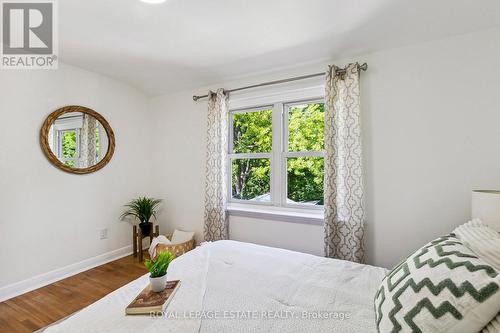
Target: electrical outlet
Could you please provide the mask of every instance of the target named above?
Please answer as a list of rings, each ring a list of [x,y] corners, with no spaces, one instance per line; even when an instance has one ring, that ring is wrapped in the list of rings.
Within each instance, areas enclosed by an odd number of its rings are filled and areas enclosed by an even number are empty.
[[[100,240],[108,239],[108,229],[106,228],[102,229],[101,229],[99,234]]]

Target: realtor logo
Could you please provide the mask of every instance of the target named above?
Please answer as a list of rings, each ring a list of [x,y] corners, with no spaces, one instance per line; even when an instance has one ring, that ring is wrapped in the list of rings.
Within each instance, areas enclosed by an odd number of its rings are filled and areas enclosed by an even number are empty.
[[[30,2],[19,0],[3,0],[1,3],[2,30],[1,69],[56,69],[58,61],[57,54],[56,26],[55,4],[54,0],[35,0]]]

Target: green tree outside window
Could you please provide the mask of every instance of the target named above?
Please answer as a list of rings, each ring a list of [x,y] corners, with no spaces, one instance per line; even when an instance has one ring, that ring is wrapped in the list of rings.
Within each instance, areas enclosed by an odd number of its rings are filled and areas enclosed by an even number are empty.
[[[324,103],[309,103],[311,104],[295,105],[288,109],[288,133],[289,137],[288,150],[292,152],[309,151],[324,151]],[[323,197],[324,159],[320,157],[287,158],[287,169],[288,199],[300,203],[309,203],[319,205],[323,205]],[[272,109],[232,114],[233,130],[233,153],[266,153],[272,151]],[[263,201],[269,200],[271,167],[269,158],[234,158],[231,164],[232,188],[232,196],[237,199],[250,200],[261,197]]]

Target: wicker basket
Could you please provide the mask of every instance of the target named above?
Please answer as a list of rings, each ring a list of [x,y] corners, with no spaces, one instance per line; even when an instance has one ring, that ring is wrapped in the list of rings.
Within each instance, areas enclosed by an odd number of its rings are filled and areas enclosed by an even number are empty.
[[[195,248],[195,240],[193,239],[186,242],[178,244],[169,244],[171,245],[163,244],[158,244],[156,247],[156,252],[158,253],[162,251],[166,251],[170,252],[176,256],[177,257]],[[170,240],[171,240],[172,235],[170,234],[166,234],[168,235],[164,235]]]

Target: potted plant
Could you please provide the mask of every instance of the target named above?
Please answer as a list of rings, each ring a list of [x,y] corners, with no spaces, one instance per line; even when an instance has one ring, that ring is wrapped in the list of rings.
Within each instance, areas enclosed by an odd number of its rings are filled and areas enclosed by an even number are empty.
[[[144,197],[140,197],[133,200],[124,207],[129,207],[121,216],[122,221],[126,216],[133,216],[139,220],[139,226],[143,235],[150,235],[152,228],[152,224],[150,221],[151,217],[157,218],[157,210],[162,200],[158,199]]]
[[[167,281],[167,271],[168,267],[171,262],[175,257],[171,252],[163,251],[159,252],[154,260],[146,260],[144,264],[150,273],[150,278],[151,289],[155,292],[159,292],[163,291],[166,287]]]

